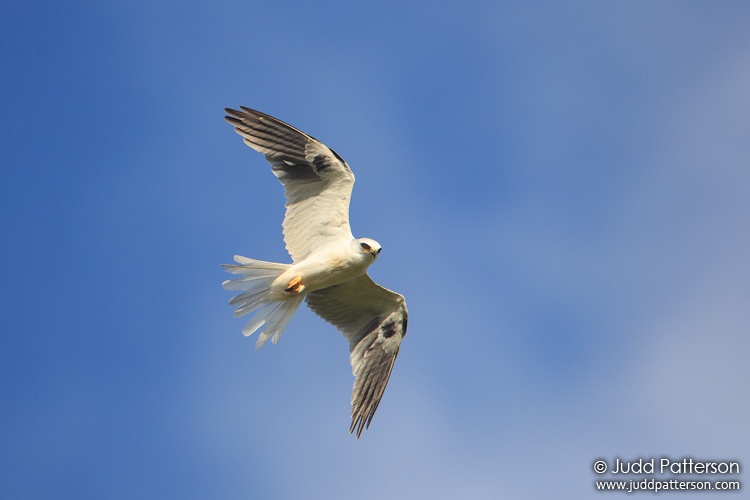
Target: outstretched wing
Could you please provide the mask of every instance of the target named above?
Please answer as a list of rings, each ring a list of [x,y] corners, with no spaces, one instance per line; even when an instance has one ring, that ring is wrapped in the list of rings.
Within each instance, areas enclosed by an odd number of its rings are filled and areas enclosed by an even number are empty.
[[[309,293],[306,298],[309,307],[317,314],[340,329],[349,342],[351,355],[350,360],[355,380],[352,396],[352,421],[350,432],[355,430],[358,438],[364,428],[368,427],[381,400],[399,351],[400,344],[406,333],[408,314],[404,297],[377,284],[367,274],[342,284]]]
[[[227,107],[225,120],[235,127],[235,131],[244,138],[246,144],[265,156],[273,171],[284,187],[287,200],[285,219],[283,223],[285,246],[295,262],[303,260],[314,250],[334,240],[344,238],[353,239],[349,223],[349,205],[355,177],[346,162],[335,152],[311,136],[275,118],[258,111],[241,106],[241,112]]]

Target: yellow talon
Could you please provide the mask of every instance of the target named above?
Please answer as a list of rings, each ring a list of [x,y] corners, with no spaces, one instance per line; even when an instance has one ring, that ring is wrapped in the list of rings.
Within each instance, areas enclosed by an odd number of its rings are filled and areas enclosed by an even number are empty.
[[[285,289],[285,292],[294,293],[299,293],[304,289],[304,285],[302,283],[302,276],[297,276],[290,281]]]

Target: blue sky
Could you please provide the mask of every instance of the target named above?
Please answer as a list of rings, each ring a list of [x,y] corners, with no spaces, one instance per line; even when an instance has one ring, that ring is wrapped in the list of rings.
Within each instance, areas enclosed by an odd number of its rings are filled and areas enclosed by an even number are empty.
[[[250,2],[29,2],[4,4],[0,18],[0,115],[3,329],[0,494],[3,498],[445,498],[596,498],[592,462],[667,456],[749,461],[750,258],[750,7],[744,2]],[[350,212],[355,236],[376,238],[385,248],[370,275],[408,298],[409,331],[378,414],[359,442],[348,434],[351,374],[346,343],[334,328],[301,308],[279,343],[257,351],[228,306],[221,265],[237,254],[287,262],[281,235],[284,196],[263,157],[246,147],[223,120],[223,107],[259,108],[313,134],[346,158],[358,177]],[[718,493],[700,498],[735,498],[738,494]]]

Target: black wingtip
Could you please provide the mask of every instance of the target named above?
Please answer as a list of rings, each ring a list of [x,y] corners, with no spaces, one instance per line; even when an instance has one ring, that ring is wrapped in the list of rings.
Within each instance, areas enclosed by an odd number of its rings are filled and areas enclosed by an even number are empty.
[[[356,438],[359,439],[363,430],[366,428],[369,428],[369,421],[365,425],[365,420],[362,415],[357,415],[352,421],[350,428],[350,433],[354,433],[356,428]]]
[[[244,113],[235,109],[231,108],[224,108],[224,110],[227,115],[225,119],[231,118],[238,119],[242,117]]]
[[[271,116],[255,109],[240,105],[239,108],[243,111],[234,111],[239,115],[250,115],[258,119],[263,118],[267,118],[279,121],[278,119]]]
[[[239,119],[234,116],[230,116],[228,115],[224,117],[224,118],[226,122],[235,127],[239,127],[242,126],[243,122]]]

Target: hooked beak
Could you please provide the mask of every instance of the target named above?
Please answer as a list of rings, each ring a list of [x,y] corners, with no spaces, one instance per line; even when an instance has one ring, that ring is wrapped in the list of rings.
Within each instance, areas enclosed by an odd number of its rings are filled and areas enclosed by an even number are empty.
[[[378,248],[377,250],[373,250],[370,252],[374,259],[375,258],[376,258],[378,254],[379,254],[382,249],[383,248]]]

